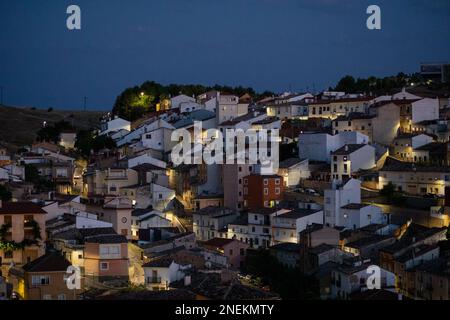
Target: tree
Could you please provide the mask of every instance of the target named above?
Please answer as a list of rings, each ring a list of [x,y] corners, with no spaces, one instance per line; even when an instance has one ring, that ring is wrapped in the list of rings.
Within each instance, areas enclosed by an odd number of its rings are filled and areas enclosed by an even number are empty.
[[[2,185],[0,185],[0,200],[5,201],[10,201],[12,198],[12,194],[10,190],[6,187]]]
[[[108,149],[112,149],[116,148],[116,144],[112,138],[104,135],[98,136],[95,135],[94,132],[87,130],[82,130],[77,133],[77,139],[76,137],[75,147],[84,158],[88,158],[92,150],[96,152],[104,148]]]
[[[354,92],[355,90],[355,84],[356,84],[355,80],[352,76],[348,75],[344,77],[338,82],[338,83],[335,89],[337,91],[350,92]]]

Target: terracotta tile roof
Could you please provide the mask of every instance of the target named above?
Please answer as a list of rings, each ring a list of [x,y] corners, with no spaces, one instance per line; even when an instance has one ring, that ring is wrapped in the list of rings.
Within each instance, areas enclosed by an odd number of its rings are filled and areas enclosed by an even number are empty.
[[[46,210],[45,212],[39,205],[32,202],[3,202],[0,208],[0,214],[46,214]]]
[[[221,248],[233,242],[234,241],[238,241],[233,239],[219,238],[213,238],[203,243],[203,245],[210,247]]]

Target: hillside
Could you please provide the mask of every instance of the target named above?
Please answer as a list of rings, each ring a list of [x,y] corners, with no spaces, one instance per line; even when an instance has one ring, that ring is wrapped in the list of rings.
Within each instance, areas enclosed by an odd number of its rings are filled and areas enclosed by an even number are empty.
[[[98,126],[100,117],[106,112],[92,111],[80,111],[58,110],[49,111],[41,109],[19,108],[14,107],[0,106],[0,144],[4,145],[11,150],[15,150],[24,145],[32,144],[36,136],[36,132],[42,127],[44,121],[50,124],[63,120],[70,122],[76,129],[88,129]]]

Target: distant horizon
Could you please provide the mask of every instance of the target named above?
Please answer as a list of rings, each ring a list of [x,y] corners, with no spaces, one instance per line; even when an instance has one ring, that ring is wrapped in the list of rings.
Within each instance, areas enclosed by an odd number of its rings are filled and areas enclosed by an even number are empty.
[[[79,112],[83,111],[102,112],[107,112],[112,110],[114,102],[112,103],[110,107],[105,107],[105,109],[94,109],[94,107],[89,108],[89,103],[87,103],[87,107],[85,111],[83,106],[78,109],[64,108],[66,107],[50,106],[24,105],[11,105],[4,101],[3,106],[7,107],[22,108],[35,108],[41,110],[45,110],[49,108],[62,111],[70,111]],[[301,91],[294,90],[290,91],[288,89],[283,91],[276,91],[268,89],[262,90],[258,90],[250,85],[245,87],[253,88],[256,92],[261,93],[265,91],[269,91],[273,92],[277,94],[281,94],[285,92],[298,93],[304,93],[308,92],[313,94],[328,90],[329,87],[333,87],[337,85],[337,83],[331,84],[325,88],[316,88],[315,92],[309,88],[309,91],[305,90]],[[418,72],[418,71],[407,72],[403,71],[400,71],[384,75],[382,76],[370,75],[364,78],[372,76],[379,78],[387,77],[391,76],[395,76],[400,73],[410,74]],[[178,85],[195,85],[212,86],[216,85],[225,86],[230,86],[232,85],[216,83],[212,84],[192,83],[175,83]],[[140,86],[142,83],[134,85],[124,88],[118,93],[116,97],[126,89],[136,86]],[[158,83],[164,85],[168,85],[172,83],[161,83],[157,81],[149,79],[144,81],[154,81]],[[235,86],[243,86],[245,85],[237,84]],[[353,75],[347,74],[357,79]],[[84,97],[82,97],[82,102]],[[343,77],[347,75],[343,75]],[[83,104],[84,102],[80,103]]]
[[[3,89],[3,104],[78,111],[83,109],[83,96],[87,97],[87,110],[111,110],[117,96],[125,89],[142,83],[147,80],[165,84],[173,83],[186,84],[222,85],[251,87],[259,92],[308,91],[320,91],[336,84],[345,74],[357,78],[395,76],[398,72],[411,73],[418,72],[421,62],[450,61],[450,0],[378,0],[374,3],[368,0],[234,0],[222,1],[200,0],[185,1],[179,0],[135,0],[128,2],[117,0],[38,1],[28,0],[0,0],[0,85]],[[368,5],[377,4],[381,9],[381,30],[369,30],[366,25]],[[69,30],[66,25],[68,5],[77,4],[81,10],[81,30]]]

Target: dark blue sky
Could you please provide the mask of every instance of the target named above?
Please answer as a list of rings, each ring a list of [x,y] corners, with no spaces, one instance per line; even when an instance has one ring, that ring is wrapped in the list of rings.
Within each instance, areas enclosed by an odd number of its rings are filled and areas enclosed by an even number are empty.
[[[315,88],[319,90],[335,84],[338,79],[346,74],[363,77],[372,75],[379,76],[418,71],[420,61],[450,61],[450,0],[171,0],[0,0],[0,86],[4,86],[4,103],[12,105],[80,109],[83,104],[83,96],[88,96],[88,108],[93,109],[110,109],[116,97],[124,88],[152,80],[164,83],[189,83],[238,85],[251,86],[260,91],[265,90],[281,91],[290,89],[298,91]],[[66,7],[71,4],[80,5],[82,12],[82,31],[69,31],[66,27]],[[366,27],[366,7],[371,4],[380,5],[382,12],[382,31],[369,31]]]

